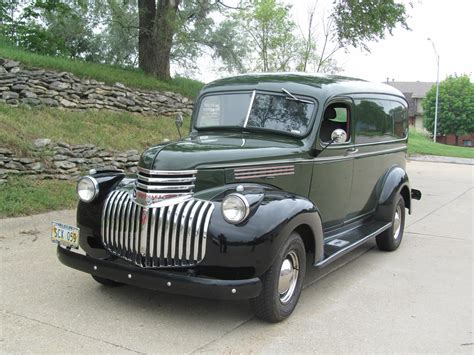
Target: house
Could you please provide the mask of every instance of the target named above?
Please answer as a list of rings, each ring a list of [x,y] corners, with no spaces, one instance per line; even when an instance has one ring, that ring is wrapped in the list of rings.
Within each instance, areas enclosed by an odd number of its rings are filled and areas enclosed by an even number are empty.
[[[386,84],[390,85],[396,88],[402,92],[405,96],[409,104],[409,120],[410,124],[414,126],[418,130],[424,130],[423,123],[423,113],[422,102],[425,97],[427,93],[436,82],[426,82],[416,81],[412,82],[398,81],[391,81],[387,78]]]

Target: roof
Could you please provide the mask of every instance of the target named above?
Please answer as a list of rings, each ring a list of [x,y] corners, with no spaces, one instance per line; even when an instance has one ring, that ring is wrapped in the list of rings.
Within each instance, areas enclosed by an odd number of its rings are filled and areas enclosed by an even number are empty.
[[[399,97],[404,98],[403,94],[395,88],[381,83],[371,82],[356,78],[342,76],[301,73],[285,72],[283,73],[260,73],[244,74],[216,80],[206,85],[201,92],[202,94],[219,91],[244,90],[251,90],[274,91],[281,92],[283,88],[287,90],[293,94],[311,96],[317,97],[323,101],[331,96],[338,95],[359,93],[391,94]]]
[[[432,86],[437,83],[431,82],[424,82],[418,81],[412,82],[390,81],[385,83],[396,88],[404,93],[411,93],[413,98],[422,98],[422,99],[426,97],[426,93],[430,90]]]

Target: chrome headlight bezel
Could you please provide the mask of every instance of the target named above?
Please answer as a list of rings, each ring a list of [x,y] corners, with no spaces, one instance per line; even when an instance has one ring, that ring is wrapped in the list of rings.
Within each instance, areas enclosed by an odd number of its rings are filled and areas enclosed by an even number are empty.
[[[78,180],[76,187],[76,191],[81,201],[89,203],[90,202],[91,202],[98,196],[99,192],[99,185],[96,179],[90,176],[84,176]],[[90,192],[92,192],[88,195],[84,195],[84,193],[80,193],[84,191],[85,193]],[[81,188],[81,183],[84,187],[85,188]],[[83,185],[83,184],[87,184],[88,185]]]
[[[250,212],[250,206],[248,201],[246,197],[239,193],[231,193],[225,197],[222,201],[221,207],[221,211],[225,221],[231,224],[238,224],[243,222],[249,216]],[[231,216],[230,212],[232,208],[233,203],[234,209],[238,208],[239,212],[236,216]]]

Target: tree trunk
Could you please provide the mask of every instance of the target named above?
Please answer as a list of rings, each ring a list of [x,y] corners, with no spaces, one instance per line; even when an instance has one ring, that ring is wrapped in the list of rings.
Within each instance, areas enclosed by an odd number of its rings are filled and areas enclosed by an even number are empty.
[[[138,0],[139,20],[139,43],[138,47],[139,55],[139,66],[145,73],[150,74],[162,80],[171,80],[170,67],[170,58],[173,39],[176,29],[177,10],[181,0],[157,0],[157,4],[154,0]]]
[[[138,51],[139,68],[143,70],[146,73],[154,75],[155,73],[155,69],[156,45],[153,39],[154,26],[156,13],[156,7],[155,0],[138,0],[139,24]]]
[[[176,29],[177,10],[180,2],[180,0],[158,0],[158,3],[153,34],[153,40],[156,47],[155,68],[155,76],[162,80],[171,80],[170,69],[170,56],[173,39]]]

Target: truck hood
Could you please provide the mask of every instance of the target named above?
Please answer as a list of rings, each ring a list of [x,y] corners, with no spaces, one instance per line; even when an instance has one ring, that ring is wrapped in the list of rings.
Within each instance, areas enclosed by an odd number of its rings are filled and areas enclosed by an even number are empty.
[[[260,161],[300,157],[306,155],[303,141],[291,137],[259,136],[240,133],[238,134],[205,134],[194,135],[180,141],[164,143],[147,149],[142,155],[139,163],[140,167],[153,170],[187,170],[201,168],[222,167]]]

